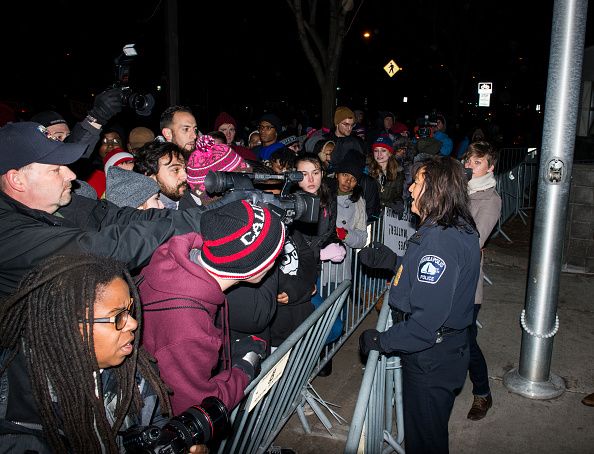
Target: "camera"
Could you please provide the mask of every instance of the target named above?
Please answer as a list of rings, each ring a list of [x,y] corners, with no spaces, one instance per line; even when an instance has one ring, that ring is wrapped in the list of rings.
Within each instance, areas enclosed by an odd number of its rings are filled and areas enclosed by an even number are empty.
[[[432,137],[432,126],[437,126],[437,120],[436,115],[432,114],[430,115],[426,114],[423,118],[419,118],[417,121],[417,125],[414,129],[415,135],[417,139],[421,139],[428,138]]]
[[[130,74],[133,61],[137,54],[134,44],[128,44],[123,47],[123,53],[115,59],[115,63],[116,81],[113,85],[114,88],[119,88],[121,93],[121,102],[123,106],[127,106],[135,110],[138,115],[143,116],[149,116],[155,104],[155,98],[150,94],[143,94],[135,91],[130,85]]]
[[[282,174],[250,173],[225,172],[221,171],[214,172],[210,170],[205,179],[205,188],[209,194],[226,194],[222,200],[215,203],[219,206],[235,200],[246,199],[255,204],[260,203],[265,203],[271,211],[279,215],[285,224],[289,224],[296,220],[311,223],[316,223],[318,219],[320,204],[317,196],[303,192],[290,193],[293,184],[303,180],[303,174],[299,172],[286,172]],[[262,182],[270,180],[283,180],[284,184],[280,194],[276,195],[253,188],[255,182]]]
[[[229,416],[228,411],[222,402],[217,397],[206,397],[199,406],[195,405],[189,408],[185,412],[173,417],[161,428],[153,425],[149,426],[135,426],[123,432],[123,444],[126,452],[134,454],[147,453],[172,454],[182,453],[186,454],[191,446],[206,443],[224,438],[229,428]]]

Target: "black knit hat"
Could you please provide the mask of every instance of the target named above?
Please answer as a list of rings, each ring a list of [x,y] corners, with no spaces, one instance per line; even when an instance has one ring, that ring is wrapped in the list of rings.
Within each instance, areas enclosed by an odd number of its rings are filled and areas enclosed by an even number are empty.
[[[361,155],[357,150],[351,149],[346,153],[341,161],[335,165],[334,169],[335,173],[347,173],[353,176],[357,180],[358,184],[361,180],[365,163]]]
[[[272,113],[265,113],[260,117],[259,122],[266,121],[272,125],[275,129],[278,135],[282,132],[282,123],[279,117],[276,115]]]
[[[200,255],[203,266],[209,271],[220,278],[229,279],[247,279],[256,275],[273,263],[283,250],[285,238],[284,226],[278,216],[265,207],[250,204],[247,200],[239,200],[203,213],[200,222],[201,233],[204,241]]]

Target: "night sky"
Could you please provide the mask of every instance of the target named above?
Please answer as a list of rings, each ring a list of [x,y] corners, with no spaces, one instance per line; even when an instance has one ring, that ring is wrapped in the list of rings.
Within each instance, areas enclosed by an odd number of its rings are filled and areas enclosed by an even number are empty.
[[[480,110],[479,115],[485,115],[487,110],[504,121],[524,111],[527,124],[533,124],[535,104],[544,106],[553,4],[550,0],[539,2],[538,7],[518,1],[365,0],[354,20],[345,41],[339,82],[338,103],[368,111],[371,118],[379,110],[391,110],[409,121],[434,108],[463,122],[476,120],[476,89],[478,81],[494,81],[496,90],[492,98],[493,108]],[[2,17],[11,25],[0,30],[4,44],[0,100],[20,108],[24,119],[32,112],[48,108],[57,109],[68,118],[75,119],[92,99],[90,95],[108,87],[114,80],[114,58],[119,55],[124,44],[134,42],[139,53],[132,73],[132,85],[140,91],[155,91],[157,85],[166,85],[164,0],[128,1],[105,0],[96,3],[96,13],[88,14],[88,2],[57,0],[52,2],[3,2]],[[178,1],[179,14],[181,102],[194,108],[201,131],[209,131],[219,110],[227,110],[245,124],[266,109],[276,110],[286,120],[305,108],[312,125],[317,126],[320,94],[314,75],[298,41],[294,19],[285,1],[273,0],[238,2]],[[156,128],[158,116],[168,103],[162,90],[152,117],[136,121]],[[383,66],[391,59],[405,69],[391,79],[384,73]],[[593,45],[593,20],[588,20],[586,45]],[[364,30],[371,33],[369,40],[362,37]],[[409,103],[401,102],[406,95]]]

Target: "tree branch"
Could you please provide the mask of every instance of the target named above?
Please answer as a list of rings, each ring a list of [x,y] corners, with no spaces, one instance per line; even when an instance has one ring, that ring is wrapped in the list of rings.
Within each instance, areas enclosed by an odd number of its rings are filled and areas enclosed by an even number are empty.
[[[298,31],[298,35],[304,51],[308,60],[309,60],[319,85],[322,89],[324,85],[325,74],[320,61],[316,56],[310,44],[308,37],[308,33],[306,30],[306,23],[303,17],[303,14],[301,0],[293,0],[292,9],[295,16]]]

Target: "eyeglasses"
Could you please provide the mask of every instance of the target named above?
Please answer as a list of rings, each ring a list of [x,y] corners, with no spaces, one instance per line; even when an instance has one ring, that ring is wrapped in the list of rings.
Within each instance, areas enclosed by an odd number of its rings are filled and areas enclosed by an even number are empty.
[[[134,302],[132,298],[130,300],[130,305],[125,309],[115,314],[114,316],[102,318],[94,318],[93,321],[95,323],[111,323],[115,325],[116,330],[122,330],[126,325]],[[78,321],[81,323],[84,321],[89,321],[89,319],[82,319]]]
[[[268,131],[272,129],[275,129],[274,126],[270,125],[258,125],[258,130],[260,131],[264,130]]]
[[[105,137],[101,140],[104,144],[113,145],[121,145],[121,140],[116,138],[112,138],[112,139]]]

